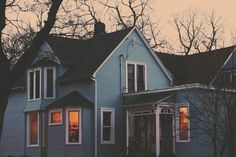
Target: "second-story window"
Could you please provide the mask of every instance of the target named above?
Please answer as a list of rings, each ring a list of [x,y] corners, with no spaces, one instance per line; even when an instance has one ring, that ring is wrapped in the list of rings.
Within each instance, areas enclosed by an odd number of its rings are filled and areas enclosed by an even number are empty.
[[[232,74],[231,75],[231,81],[232,89],[236,89],[236,72]]]
[[[29,100],[35,100],[40,99],[41,95],[41,70],[40,68],[36,68],[36,69],[29,70],[28,75],[28,96]]]
[[[146,89],[146,68],[145,64],[129,63],[127,65],[127,73],[126,84],[128,92],[141,91]]]
[[[56,80],[55,75],[55,68],[53,67],[46,67],[44,70],[44,98],[54,98],[55,96],[55,78]]]

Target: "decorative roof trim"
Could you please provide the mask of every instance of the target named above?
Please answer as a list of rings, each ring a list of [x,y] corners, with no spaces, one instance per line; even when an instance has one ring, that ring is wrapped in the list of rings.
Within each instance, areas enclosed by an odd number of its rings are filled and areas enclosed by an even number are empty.
[[[210,83],[211,86],[221,71],[230,59],[235,52],[236,54],[236,46],[234,49],[228,57],[224,63],[218,71],[216,75],[214,77]]]
[[[149,50],[156,61],[160,66],[161,68],[168,78],[170,81],[172,85],[173,83],[173,77],[171,73],[169,71],[164,65],[159,58],[155,53],[153,49],[152,49],[150,45],[144,36],[141,32],[137,27],[134,27],[134,28],[138,33],[138,34],[141,38],[147,47],[148,49]]]
[[[92,77],[94,77],[95,79],[96,74],[101,68],[111,57],[116,51],[123,43],[128,36],[132,33],[135,28],[136,27],[132,28],[129,32],[122,40],[115,48],[103,62],[95,71],[92,75]]]

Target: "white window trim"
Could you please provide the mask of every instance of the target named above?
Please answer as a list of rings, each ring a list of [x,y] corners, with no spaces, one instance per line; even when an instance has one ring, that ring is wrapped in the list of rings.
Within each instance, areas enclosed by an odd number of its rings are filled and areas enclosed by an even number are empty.
[[[177,113],[176,116],[176,142],[180,142],[178,143],[183,142],[190,142],[190,119],[188,119],[188,139],[186,140],[180,140],[179,125],[179,107],[187,107],[188,109],[188,118],[190,115],[190,109],[189,104],[182,104],[177,106],[175,107],[177,107],[177,111],[175,112]]]
[[[30,141],[31,141],[30,132],[29,117],[29,113],[31,112],[27,113],[27,147],[39,147],[39,129],[40,131],[39,125],[40,121],[39,123],[39,112],[37,112],[38,120],[38,140],[37,138],[38,144],[31,144]]]
[[[101,108],[101,144],[115,144],[115,108]],[[111,112],[111,141],[104,141],[103,138],[103,112]]]
[[[47,99],[55,99],[55,97],[56,93],[55,95],[56,87],[56,68],[51,66],[47,67],[45,67],[44,70],[44,98]],[[53,69],[53,96],[51,97],[47,97],[47,70],[49,69]]]
[[[28,70],[27,83],[28,89],[27,87],[28,93],[28,101],[40,100],[41,98],[41,80],[42,82],[41,78],[42,80],[42,75],[41,68],[36,68]],[[36,78],[35,72],[38,71],[39,71],[40,75],[39,82],[39,98],[35,98],[35,79],[36,81],[35,76]],[[33,87],[34,85],[33,95],[33,99],[30,99],[30,72],[34,72],[34,77],[33,75],[34,79],[34,82]]]
[[[128,64],[133,64],[134,66],[134,71],[135,71],[134,76],[135,86],[135,90],[134,90],[136,93],[137,89],[137,65],[143,65],[144,67],[144,73],[145,83],[144,81],[145,88],[143,89],[147,90],[147,65],[145,63],[132,61],[126,61],[126,75],[125,82],[126,88],[125,88],[127,93],[128,91],[129,93],[128,88]]]
[[[49,111],[48,118],[49,121],[48,122],[49,126],[60,125],[62,124],[63,120],[63,116],[62,109],[53,109]],[[61,112],[61,122],[59,123],[51,123],[51,113],[55,113],[53,112]]]
[[[71,108],[73,107],[69,107],[67,108],[66,109],[66,136],[65,138],[66,142],[64,142],[68,145],[75,145],[82,144],[82,125],[81,121],[82,123],[81,116],[82,118],[81,114],[82,116],[82,111],[80,107],[75,107]],[[70,111],[79,111],[79,142],[75,143],[70,143],[68,137],[68,133],[69,133],[68,131],[69,127],[68,118],[68,112]]]

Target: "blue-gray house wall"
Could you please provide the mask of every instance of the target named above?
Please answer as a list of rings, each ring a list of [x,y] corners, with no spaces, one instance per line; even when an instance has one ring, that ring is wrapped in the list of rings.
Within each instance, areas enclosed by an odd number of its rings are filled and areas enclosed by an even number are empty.
[[[122,146],[124,134],[122,134],[125,124],[125,119],[122,119],[123,115],[122,116],[121,100],[122,92],[125,92],[126,64],[127,61],[141,62],[146,64],[147,74],[147,89],[157,89],[166,88],[171,86],[171,82],[166,75],[163,70],[152,55],[150,51],[136,30],[129,34],[128,36],[110,57],[101,67],[96,73],[95,77],[97,85],[96,87],[97,97],[97,103],[96,101],[97,109],[97,129],[98,157],[107,157],[111,156],[116,157],[120,157],[125,151]],[[115,144],[101,144],[101,108],[104,107],[115,108]]]
[[[65,126],[66,122],[66,118],[65,120],[66,114],[66,106],[62,106],[63,112],[63,121],[62,125],[50,126],[47,124],[47,132],[46,145],[47,155],[51,157],[64,157],[69,156],[71,157],[76,156],[91,157],[95,154],[92,150],[94,146],[94,131],[93,133],[94,127],[94,107],[92,106],[86,106],[83,104],[73,104],[80,108],[81,106],[82,122],[82,144],[70,145],[65,144],[66,134]],[[78,82],[74,82],[67,84],[59,84],[58,87],[58,97],[62,97],[68,94],[73,91],[77,91],[79,92],[86,98],[93,103],[94,103],[94,95],[95,85],[94,81],[76,81]],[[46,118],[46,123],[47,121],[48,123],[48,115]]]
[[[63,121],[62,125],[56,126],[48,126],[48,111],[43,108],[48,105],[54,101],[74,91],[77,91],[93,104],[95,101],[95,82],[92,80],[79,80],[75,82],[56,83],[56,99],[43,99],[43,84],[42,82],[41,95],[41,99],[33,101],[28,101],[27,86],[27,82],[23,90],[14,91],[9,98],[9,100],[5,116],[4,125],[2,136],[0,143],[0,156],[6,157],[10,155],[21,156],[25,155],[29,156],[38,157],[45,155],[52,157],[67,156],[71,157],[80,155],[86,157],[92,157],[94,154],[94,152],[90,150],[94,148],[94,132],[91,130],[94,130],[94,111],[93,106],[87,106],[83,104],[72,104],[81,108],[82,118],[82,144],[70,145],[66,145],[65,142],[66,107],[64,106],[58,107],[63,109]],[[27,144],[26,134],[27,113],[33,111],[39,111],[39,147],[28,147]],[[67,66],[61,65],[56,65],[56,77],[58,78],[64,74],[68,70]],[[45,50],[44,52],[50,50],[47,46],[47,43],[42,46]],[[43,73],[42,69],[42,78],[44,78]]]
[[[189,157],[187,156],[196,157],[213,157],[213,151],[211,141],[209,137],[205,134],[199,133],[203,130],[199,130],[196,126],[197,121],[195,115],[201,113],[198,113],[194,112],[194,108],[195,108],[201,104],[202,102],[198,99],[201,98],[200,94],[204,94],[205,90],[201,89],[194,88],[192,89],[188,89],[178,90],[176,93],[176,99],[175,101],[177,106],[180,105],[187,105],[189,106],[189,110],[190,130],[190,141],[188,142],[176,142],[176,157]]]
[[[23,110],[26,103],[26,94],[20,89],[16,91],[13,91],[8,102],[8,105],[6,111],[5,110],[4,125],[3,130],[0,142],[0,156],[17,155],[24,155],[24,150],[25,142],[24,144],[25,138],[25,131],[24,120],[25,122],[24,114]]]

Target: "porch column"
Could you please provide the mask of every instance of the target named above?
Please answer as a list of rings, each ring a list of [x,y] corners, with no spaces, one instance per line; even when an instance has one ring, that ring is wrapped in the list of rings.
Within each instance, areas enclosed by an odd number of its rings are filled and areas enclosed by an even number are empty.
[[[159,114],[160,112],[159,111],[159,107],[158,105],[155,111],[156,125],[156,156],[158,157],[160,153],[160,129],[159,131],[160,125]]]

